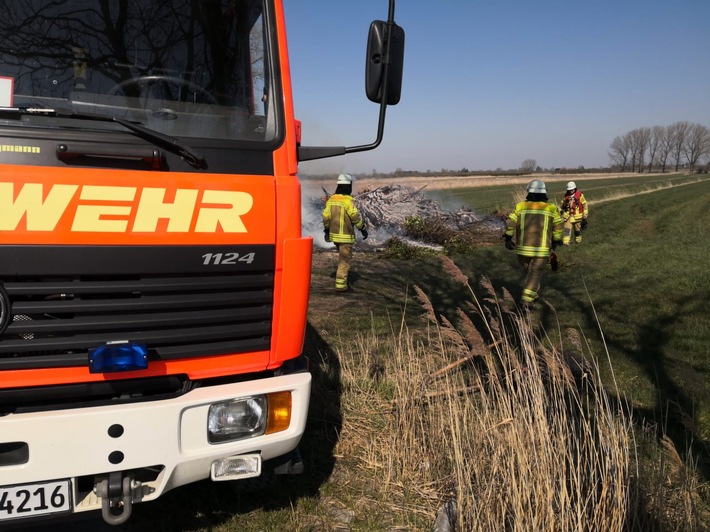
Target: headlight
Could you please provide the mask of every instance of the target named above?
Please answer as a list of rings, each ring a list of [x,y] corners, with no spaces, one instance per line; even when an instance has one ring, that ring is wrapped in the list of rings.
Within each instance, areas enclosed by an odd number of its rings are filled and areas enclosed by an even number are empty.
[[[290,391],[282,391],[268,394],[248,397],[212,404],[209,409],[208,416],[208,443],[218,443],[248,438],[283,431],[289,429],[292,410],[292,399]]]
[[[214,404],[210,406],[208,416],[208,443],[216,443],[254,437],[261,435],[265,432],[268,418],[267,413],[267,398],[263,394]]]

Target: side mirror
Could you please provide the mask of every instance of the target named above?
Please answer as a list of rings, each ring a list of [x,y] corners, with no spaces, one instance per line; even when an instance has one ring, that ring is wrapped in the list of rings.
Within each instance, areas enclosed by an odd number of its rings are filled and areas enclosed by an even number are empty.
[[[395,105],[399,102],[401,93],[405,34],[403,29],[394,23],[390,25],[384,21],[376,20],[371,23],[368,36],[366,66],[366,93],[369,100],[376,103],[382,103],[383,97],[386,93],[386,105]],[[387,87],[383,86],[385,82],[385,65],[389,65],[387,77]],[[388,40],[389,38],[389,56],[387,59]]]

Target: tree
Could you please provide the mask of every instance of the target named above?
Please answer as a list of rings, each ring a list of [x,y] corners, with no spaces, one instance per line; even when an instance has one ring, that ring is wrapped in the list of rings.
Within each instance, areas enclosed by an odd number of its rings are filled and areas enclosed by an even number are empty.
[[[663,139],[665,135],[665,127],[661,126],[654,126],[651,130],[650,138],[649,143],[649,160],[648,171],[651,172],[654,166],[657,162],[657,155],[659,152],[659,147],[661,146]],[[665,166],[665,160],[664,163]]]
[[[665,127],[663,132],[658,149],[658,160],[661,165],[661,171],[665,174],[668,160],[671,152],[673,148],[673,133],[669,127]]]
[[[694,124],[684,121],[678,121],[666,127],[662,126],[646,127],[634,129],[621,136],[615,137],[610,146],[608,154],[613,165],[621,167],[623,173],[630,165],[630,171],[637,171],[641,174],[646,167],[650,173],[654,167],[660,167],[662,172],[666,172],[668,161],[672,161],[677,172],[684,160],[692,170],[707,160],[710,164],[710,129],[700,124]],[[648,165],[644,164],[648,154]]]
[[[638,170],[639,174],[643,172],[645,154],[650,140],[651,132],[650,128],[645,127],[633,130],[628,133],[631,145],[632,171]]]
[[[680,121],[668,126],[670,146],[671,144],[670,156],[675,165],[675,171],[678,171],[679,167],[680,167],[683,154],[684,147],[690,126],[688,122],[684,121]]]
[[[615,137],[610,146],[611,150],[608,154],[613,165],[617,165],[621,167],[621,172],[626,171],[626,166],[628,162],[631,151],[631,146],[627,133],[627,135]]]
[[[537,163],[535,159],[525,159],[522,163],[520,167],[520,170],[527,173],[532,173],[535,169],[537,165]]]
[[[683,146],[683,153],[690,168],[693,170],[700,159],[710,154],[710,130],[705,126],[698,124],[690,124],[686,132],[686,137]]]

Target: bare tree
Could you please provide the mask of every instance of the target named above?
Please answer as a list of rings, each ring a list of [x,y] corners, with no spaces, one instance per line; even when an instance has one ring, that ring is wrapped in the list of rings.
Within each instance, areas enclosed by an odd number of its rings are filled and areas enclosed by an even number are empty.
[[[532,173],[535,169],[537,165],[537,163],[535,159],[525,159],[522,163],[520,167],[520,170],[527,173]]]
[[[667,163],[673,148],[673,133],[669,127],[665,127],[663,133],[658,149],[657,153],[658,161],[661,166],[661,170],[664,174],[666,171]]]
[[[648,149],[649,151],[649,160],[648,171],[651,172],[658,161],[657,160],[657,155],[665,134],[665,126],[654,126],[651,130]]]
[[[651,133],[650,128],[646,127],[630,131],[629,134],[631,144],[632,160],[632,171],[637,171],[642,174],[644,166],[645,154],[649,144]]]
[[[660,166],[662,172],[666,171],[669,160],[673,162],[676,172],[685,160],[692,170],[706,159],[710,164],[710,129],[700,124],[694,124],[684,121],[678,121],[666,127],[662,126],[646,127],[634,129],[621,136],[615,137],[611,144],[608,154],[613,165],[620,166],[623,173],[629,167],[632,172],[637,171],[641,174],[646,167],[649,172]],[[644,164],[648,154],[648,165]]]
[[[669,154],[675,165],[675,171],[678,171],[679,167],[680,167],[683,154],[684,147],[690,126],[690,123],[684,121],[680,121],[672,124],[667,128],[669,133],[671,149]]]
[[[611,149],[608,153],[611,161],[613,165],[617,165],[621,167],[621,172],[625,172],[626,168],[631,152],[631,146],[627,133],[627,135],[615,137],[610,146]]]
[[[710,130],[705,126],[698,124],[691,124],[688,128],[683,148],[683,152],[690,168],[694,169],[699,160],[710,153]]]

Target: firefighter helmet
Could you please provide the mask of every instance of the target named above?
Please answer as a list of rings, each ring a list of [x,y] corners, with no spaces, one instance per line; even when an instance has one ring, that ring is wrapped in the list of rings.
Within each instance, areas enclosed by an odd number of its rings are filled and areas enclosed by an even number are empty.
[[[574,190],[578,187],[576,187],[576,183],[573,181],[571,181],[567,183],[566,188],[568,190]]]
[[[542,180],[536,179],[530,182],[527,187],[527,193],[539,193],[546,194],[547,192],[545,183]]]
[[[337,185],[350,185],[354,179],[352,175],[348,173],[344,173],[339,175],[337,181]]]

